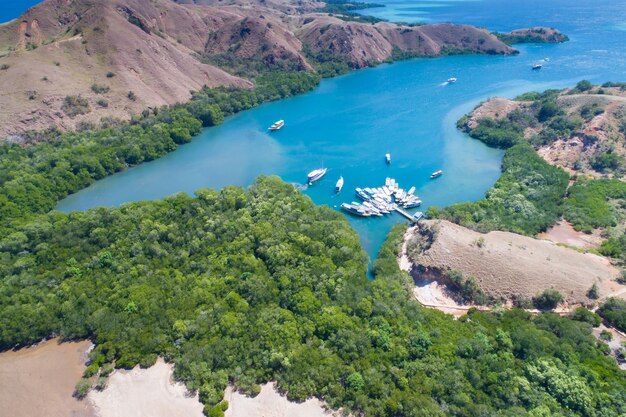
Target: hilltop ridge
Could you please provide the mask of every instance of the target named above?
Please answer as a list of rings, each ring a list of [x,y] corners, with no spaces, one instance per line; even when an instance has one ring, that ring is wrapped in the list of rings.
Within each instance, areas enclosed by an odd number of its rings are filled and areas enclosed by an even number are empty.
[[[73,129],[85,122],[98,123],[102,117],[126,118],[145,109],[188,100],[202,85],[247,88],[253,87],[251,70],[314,71],[316,64],[328,59],[338,61],[350,69],[362,68],[400,57],[431,56],[459,52],[494,54],[512,54],[517,52],[485,30],[465,25],[441,24],[436,25],[404,26],[386,22],[364,22],[322,12],[324,3],[304,1],[296,5],[281,1],[258,1],[202,2],[159,0],[148,2],[137,0],[48,0],[30,9],[19,18],[0,26],[0,85],[2,109],[0,113],[0,136],[55,126],[64,129]]]

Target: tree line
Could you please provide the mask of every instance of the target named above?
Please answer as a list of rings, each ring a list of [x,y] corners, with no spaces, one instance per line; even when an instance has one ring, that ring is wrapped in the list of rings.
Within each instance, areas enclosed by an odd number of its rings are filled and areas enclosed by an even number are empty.
[[[366,279],[367,259],[357,235],[340,212],[316,205],[293,187],[274,177],[261,177],[248,190],[229,186],[219,192],[203,188],[193,198],[182,193],[162,200],[127,204],[119,208],[99,208],[66,214],[53,212],[34,218],[0,241],[0,348],[6,349],[56,335],[66,339],[90,338],[96,345],[90,355],[91,363],[77,389],[101,388],[113,368],[149,367],[159,355],[176,364],[175,375],[200,395],[207,415],[218,416],[224,412],[223,391],[228,383],[249,394],[258,393],[260,384],[273,380],[290,399],[300,401],[316,395],[332,407],[367,416],[545,416],[618,416],[626,413],[626,378],[590,333],[591,325],[550,314],[534,316],[519,310],[484,312],[472,311],[462,320],[420,306],[410,298],[413,281],[398,269],[397,257],[405,228],[395,226],[374,265],[375,279]]]

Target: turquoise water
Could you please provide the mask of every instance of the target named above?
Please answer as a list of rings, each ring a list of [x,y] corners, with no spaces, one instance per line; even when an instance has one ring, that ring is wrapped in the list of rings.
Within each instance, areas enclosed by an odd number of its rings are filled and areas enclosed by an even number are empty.
[[[112,206],[131,201],[160,198],[180,191],[191,193],[202,186],[220,188],[226,185],[249,185],[259,174],[275,174],[301,187],[316,203],[337,207],[341,202],[354,200],[353,187],[381,186],[387,176],[395,177],[405,189],[415,185],[426,209],[429,205],[446,205],[480,198],[499,176],[502,152],[488,148],[458,132],[455,127],[456,120],[480,101],[496,94],[511,97],[526,91],[569,86],[584,78],[597,82],[626,79],[626,31],[618,29],[626,19],[626,0],[615,2],[532,1],[488,0],[473,2],[431,1],[425,2],[388,2],[389,7],[366,11],[395,20],[470,23],[496,30],[508,30],[523,26],[542,25],[558,27],[570,36],[571,42],[560,45],[529,45],[519,47],[521,54],[513,57],[465,56],[412,60],[354,72],[334,79],[324,80],[318,88],[309,94],[265,105],[230,118],[221,126],[207,129],[191,143],[160,159],[106,178],[60,202],[57,208],[62,211],[81,210],[96,206]],[[374,258],[391,225],[404,219],[394,214],[383,218],[367,219],[349,217],[370,257]],[[329,168],[327,176],[310,188],[303,186],[308,171],[321,166]],[[283,117],[287,123],[283,130],[268,135],[266,126]],[[334,184],[341,174],[345,179],[344,191],[338,196],[333,193]],[[541,71],[530,71],[532,64],[546,57],[550,59]],[[429,173],[442,168],[445,174],[437,180],[429,180]],[[391,151],[393,162],[391,166],[384,164],[384,154]],[[457,84],[445,85],[443,81],[452,76],[459,78]]]
[[[0,22],[5,22],[9,21],[18,17],[25,11],[30,7],[41,2],[43,0],[2,0],[0,7]]]

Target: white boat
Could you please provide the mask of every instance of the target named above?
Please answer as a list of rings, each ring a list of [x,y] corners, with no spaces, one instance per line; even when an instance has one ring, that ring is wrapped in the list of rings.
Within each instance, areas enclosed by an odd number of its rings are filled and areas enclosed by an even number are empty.
[[[391,155],[390,153],[386,153],[385,155],[385,159],[387,164],[391,164]]]
[[[344,184],[344,180],[342,176],[341,175],[336,184],[335,191],[337,193],[341,192],[342,189]]]
[[[542,64],[534,64],[532,67],[533,70],[540,70],[542,68]]]
[[[443,171],[442,170],[438,170],[431,174],[430,178],[433,179],[438,177],[442,175],[443,173]]]
[[[457,80],[457,78],[453,77],[449,78],[448,77],[447,83],[455,83]]]
[[[320,168],[312,171],[307,175],[309,185],[320,179],[326,174],[327,170],[327,168]]]
[[[371,216],[371,212],[370,212],[363,207],[358,204],[354,204],[342,203],[341,208],[350,213],[358,216],[367,217]]]
[[[268,130],[272,131],[276,131],[281,129],[284,125],[284,120],[280,120],[272,124],[268,129]]]

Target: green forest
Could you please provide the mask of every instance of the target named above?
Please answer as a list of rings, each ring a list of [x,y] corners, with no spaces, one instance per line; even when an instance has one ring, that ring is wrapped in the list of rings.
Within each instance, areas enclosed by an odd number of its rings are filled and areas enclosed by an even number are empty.
[[[304,72],[282,73],[276,72],[257,77],[255,89],[205,88],[195,93],[189,103],[147,111],[128,122],[103,121],[99,127],[79,132],[61,133],[55,130],[32,133],[32,144],[25,146],[4,143],[0,145],[0,235],[34,214],[41,214],[53,209],[58,200],[89,185],[99,179],[138,164],[158,158],[176,149],[179,145],[187,143],[205,127],[222,123],[225,117],[268,101],[279,99],[309,91],[319,83],[320,77]]]
[[[521,142],[507,149],[502,162],[502,175],[495,184],[487,193],[485,198],[479,201],[456,204],[445,208],[431,207],[427,213],[429,217],[446,219],[482,232],[501,230],[530,235],[534,235],[554,224],[562,214],[562,204],[566,191],[569,176],[566,172],[545,162],[530,145]]]
[[[77,383],[77,395],[103,386],[112,368],[149,367],[160,356],[175,364],[175,375],[193,391],[198,392],[207,416],[223,416],[223,392],[228,383],[249,394],[256,394],[261,383],[273,380],[290,399],[299,401],[314,396],[357,416],[567,416],[616,417],[626,414],[626,378],[604,344],[590,334],[594,321],[564,318],[550,313],[533,315],[517,309],[488,312],[472,311],[460,320],[423,307],[411,299],[412,279],[398,269],[397,257],[405,227],[400,225],[393,228],[373,265],[374,280],[367,279],[368,259],[344,216],[328,207],[318,207],[294,188],[275,177],[260,177],[250,188],[227,187],[220,191],[201,189],[193,197],[181,193],[162,200],[126,204],[119,208],[99,208],[68,214],[52,211],[58,200],[110,174],[162,156],[191,140],[202,128],[222,123],[225,117],[262,103],[309,91],[319,83],[319,75],[296,71],[263,73],[256,78],[254,90],[203,88],[187,103],[144,112],[127,123],[109,119],[80,131],[64,133],[54,130],[32,133],[26,145],[0,144],[0,346],[2,350],[24,346],[55,335],[67,340],[90,338],[95,344],[83,379]],[[542,161],[528,144],[510,142],[503,163],[503,176],[484,200],[430,212],[482,230],[498,228],[532,234],[549,226],[562,212],[568,175]],[[623,307],[609,305],[602,317],[619,324]],[[343,63],[317,57],[330,74],[343,71]]]
[[[67,339],[91,338],[96,345],[84,378],[107,374],[112,367],[150,366],[159,355],[176,364],[176,376],[199,393],[208,416],[222,415],[222,391],[229,382],[246,393],[257,393],[260,383],[273,380],[294,401],[317,395],[332,407],[372,416],[575,416],[619,416],[626,413],[626,379],[602,344],[590,334],[591,324],[548,313],[535,316],[517,309],[484,314],[475,310],[461,320],[419,306],[408,297],[413,281],[398,269],[396,258],[405,227],[394,228],[374,265],[375,280],[366,279],[367,260],[356,234],[341,214],[326,207],[318,207],[294,188],[274,177],[264,177],[247,190],[230,186],[221,191],[199,190],[193,198],[182,193],[159,201],[126,204],[120,208],[101,208],[67,214],[51,212],[25,223],[0,241],[0,348],[31,343],[55,334]]]

